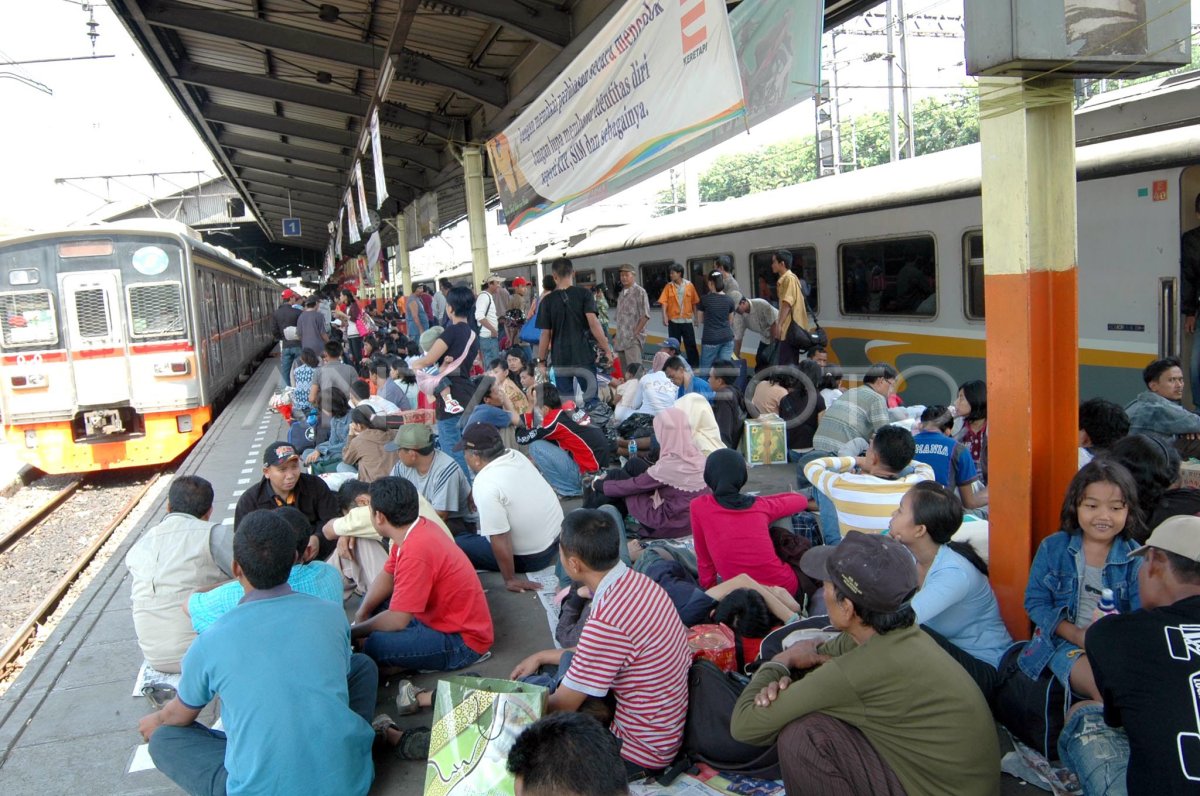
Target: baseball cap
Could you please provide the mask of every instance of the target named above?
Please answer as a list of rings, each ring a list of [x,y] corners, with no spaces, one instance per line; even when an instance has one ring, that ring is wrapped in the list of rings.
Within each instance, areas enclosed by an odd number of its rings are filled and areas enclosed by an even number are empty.
[[[284,441],[274,443],[267,448],[265,452],[263,461],[265,466],[275,466],[283,464],[293,459],[298,459],[299,455],[292,444]]]
[[[515,287],[526,286],[530,284],[528,280],[523,277],[517,276],[512,282],[512,286]]]
[[[1175,554],[1192,561],[1200,561],[1200,517],[1185,515],[1177,515],[1169,518],[1161,523],[1154,529],[1144,545],[1131,552],[1129,556],[1141,556],[1146,554],[1151,547]]]
[[[618,269],[619,272],[625,272],[636,273],[635,267],[630,264],[622,264]]]
[[[408,423],[401,426],[391,443],[387,443],[384,447],[386,451],[411,450],[417,450],[425,448],[431,445],[433,440],[432,433],[429,427],[423,423]]]
[[[833,583],[835,587],[865,609],[885,613],[895,612],[909,601],[918,588],[916,563],[911,553],[899,542],[887,536],[851,531],[836,546],[821,546],[808,550],[800,560],[800,569],[812,578]]]
[[[666,338],[660,346],[660,348],[673,348],[678,350],[680,347],[680,343],[678,339],[671,337]]]
[[[290,289],[286,289],[282,292],[281,297],[283,299],[291,299],[299,297],[295,292]]]
[[[454,447],[454,451],[491,450],[501,444],[501,438],[498,430],[495,426],[485,423],[477,422],[471,424],[463,431],[461,439]]]

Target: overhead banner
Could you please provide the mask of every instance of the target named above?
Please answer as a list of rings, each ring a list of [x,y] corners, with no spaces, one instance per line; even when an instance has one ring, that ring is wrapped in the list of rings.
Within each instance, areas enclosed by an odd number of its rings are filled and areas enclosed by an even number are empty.
[[[360,227],[364,235],[370,226],[369,207],[363,177],[361,158],[355,161],[353,179],[357,187],[357,195],[359,203],[359,215]]]
[[[635,171],[650,175],[642,166],[745,114],[742,87],[724,0],[629,0],[551,87],[499,135],[486,145],[509,230],[557,208],[588,202],[611,192],[607,184]]]
[[[354,203],[354,198],[351,192],[347,191],[344,198],[344,203],[346,211],[348,224],[346,228],[350,245],[359,243],[361,239]]]
[[[381,209],[388,196],[386,185],[378,110],[377,108],[372,110],[369,127],[377,202],[376,208]]]

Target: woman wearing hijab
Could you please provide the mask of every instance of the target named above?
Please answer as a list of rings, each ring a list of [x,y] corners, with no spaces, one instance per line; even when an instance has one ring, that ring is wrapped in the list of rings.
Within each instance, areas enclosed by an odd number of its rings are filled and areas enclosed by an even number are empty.
[[[659,444],[659,457],[655,464],[647,465],[644,459],[631,459],[625,470],[611,470],[596,479],[591,486],[596,498],[603,496],[619,516],[630,515],[639,522],[638,536],[642,538],[677,538],[691,535],[691,520],[689,508],[694,498],[708,492],[704,477],[704,457],[693,443],[693,433],[685,413],[671,407],[658,414],[654,420],[654,431]]]
[[[706,589],[744,573],[765,586],[780,586],[795,596],[800,588],[796,571],[779,558],[769,531],[770,523],[805,510],[808,501],[802,495],[790,493],[756,497],[740,493],[748,478],[747,462],[739,452],[729,449],[720,449],[708,456],[704,464],[703,479],[712,493],[695,498],[691,506],[692,527],[701,587]]]
[[[679,398],[675,403],[675,407],[683,411],[692,430],[693,442],[703,455],[707,456],[715,451],[727,449],[723,443],[711,404],[702,395],[691,393]]]

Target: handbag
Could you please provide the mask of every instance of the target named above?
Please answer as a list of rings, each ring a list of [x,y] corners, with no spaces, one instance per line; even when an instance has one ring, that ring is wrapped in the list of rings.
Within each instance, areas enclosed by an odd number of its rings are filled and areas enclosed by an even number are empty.
[[[538,313],[540,309],[540,300],[535,298],[532,307],[532,312],[521,328],[519,338],[522,342],[532,344],[539,344],[542,330],[538,328],[537,323]]]
[[[802,351],[807,351],[816,347],[824,347],[828,342],[827,334],[820,324],[815,314],[809,313],[815,328],[811,331],[790,320],[786,335],[786,342],[795,349]]]
[[[413,370],[416,379],[418,390],[432,397],[437,386],[445,375],[452,373],[460,367],[474,344],[476,336],[473,330],[461,355],[445,367],[437,365],[437,372],[430,373],[423,369]]]
[[[548,690],[543,687],[523,682],[462,676],[454,676],[438,680],[435,698],[434,715],[424,790],[425,796],[482,796],[486,794],[512,795],[515,791],[515,777],[507,770],[507,756],[514,742],[521,732],[544,714]]]

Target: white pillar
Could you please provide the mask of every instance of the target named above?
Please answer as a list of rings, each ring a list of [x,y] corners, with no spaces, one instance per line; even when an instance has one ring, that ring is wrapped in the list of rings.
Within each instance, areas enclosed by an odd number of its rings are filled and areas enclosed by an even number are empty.
[[[403,292],[407,297],[412,291],[411,269],[409,259],[409,251],[407,247],[406,219],[402,212],[397,214],[395,221],[398,239],[396,250],[396,269],[400,276]]]

